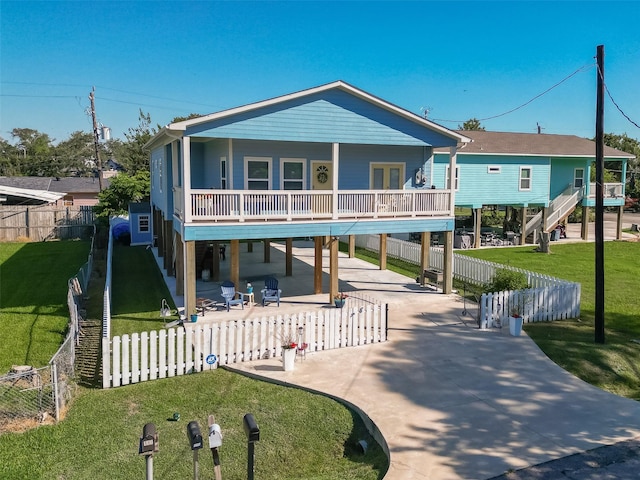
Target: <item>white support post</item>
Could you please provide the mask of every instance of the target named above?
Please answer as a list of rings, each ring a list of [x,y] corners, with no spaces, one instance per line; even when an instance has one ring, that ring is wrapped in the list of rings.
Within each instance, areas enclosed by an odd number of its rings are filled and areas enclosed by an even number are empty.
[[[451,216],[455,216],[455,188],[456,174],[457,152],[457,147],[455,146],[450,147],[449,164],[449,184],[445,187],[449,189],[450,195],[450,203],[449,207]]]
[[[187,223],[192,222],[191,194],[191,190],[190,153],[190,137],[184,136],[182,138],[182,170],[184,213],[184,218]]]
[[[332,168],[333,172],[332,177],[332,218],[337,220],[338,216],[338,187],[339,165],[339,157],[340,143],[332,143]]]

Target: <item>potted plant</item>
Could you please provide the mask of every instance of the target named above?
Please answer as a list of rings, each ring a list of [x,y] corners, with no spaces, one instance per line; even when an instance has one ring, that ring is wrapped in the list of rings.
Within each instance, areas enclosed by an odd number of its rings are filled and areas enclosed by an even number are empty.
[[[347,297],[349,296],[346,294],[341,292],[335,295],[334,296],[334,303],[337,309],[338,308],[342,308],[344,305]]]
[[[198,322],[197,321],[198,314],[197,309],[193,309],[190,314],[190,319],[192,323]]]
[[[292,371],[294,368],[296,353],[297,343],[294,335],[290,333],[287,333],[283,335],[282,334],[281,343],[283,358],[283,367],[285,371]]]
[[[513,336],[519,336],[522,329],[523,319],[521,314],[521,310],[519,305],[512,307],[510,312],[509,321],[510,334]]]

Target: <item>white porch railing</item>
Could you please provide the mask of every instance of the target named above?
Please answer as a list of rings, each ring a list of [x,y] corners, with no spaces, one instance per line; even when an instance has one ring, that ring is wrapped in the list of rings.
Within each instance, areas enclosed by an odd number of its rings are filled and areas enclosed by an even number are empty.
[[[603,183],[603,194],[604,198],[622,198],[624,195],[624,184],[620,183]],[[596,183],[590,183],[589,198],[596,198]]]
[[[190,200],[191,221],[228,221],[239,222],[261,220],[303,220],[326,219],[404,217],[429,216],[450,216],[450,190],[362,190],[340,191],[336,194],[332,191],[274,191],[192,190]],[[175,209],[176,214],[183,216],[180,205],[176,198]],[[180,189],[175,189],[174,196],[180,195]]]
[[[162,378],[177,376],[213,369],[218,366],[282,356],[281,340],[289,335],[299,340],[299,331],[302,327],[302,342],[305,346],[305,353],[377,343],[386,341],[386,304],[370,304],[322,311],[249,320],[225,321],[212,324],[189,326],[122,336],[102,339],[103,365],[103,388],[108,388]]]

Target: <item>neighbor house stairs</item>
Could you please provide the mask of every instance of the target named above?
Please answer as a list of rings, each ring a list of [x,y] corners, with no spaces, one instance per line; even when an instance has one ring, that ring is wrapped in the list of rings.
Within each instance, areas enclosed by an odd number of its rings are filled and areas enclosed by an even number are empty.
[[[553,199],[548,207],[547,216],[543,226],[543,212],[542,210],[528,220],[525,227],[524,236],[532,243],[537,243],[537,234],[541,231],[550,232],[566,219],[575,209],[583,198],[583,188],[575,189],[570,183],[562,193]]]

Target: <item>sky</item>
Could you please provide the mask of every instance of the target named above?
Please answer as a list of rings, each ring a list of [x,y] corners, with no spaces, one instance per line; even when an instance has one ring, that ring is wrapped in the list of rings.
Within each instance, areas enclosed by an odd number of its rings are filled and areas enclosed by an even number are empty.
[[[138,111],[150,114],[153,125],[166,125],[178,116],[212,113],[340,80],[453,130],[470,118],[478,118],[487,130],[532,133],[568,134],[594,138],[597,72],[595,64],[597,45],[605,45],[604,79],[608,90],[618,107],[606,97],[604,131],[640,139],[640,129],[622,115],[621,110],[634,122],[640,125],[640,2],[596,1],[356,1],[54,1],[0,1],[0,137],[15,144],[10,132],[15,128],[31,128],[47,134],[57,143],[77,131],[92,132],[88,95],[95,86],[97,122],[110,128],[114,138],[124,139],[124,133],[139,124]]]

